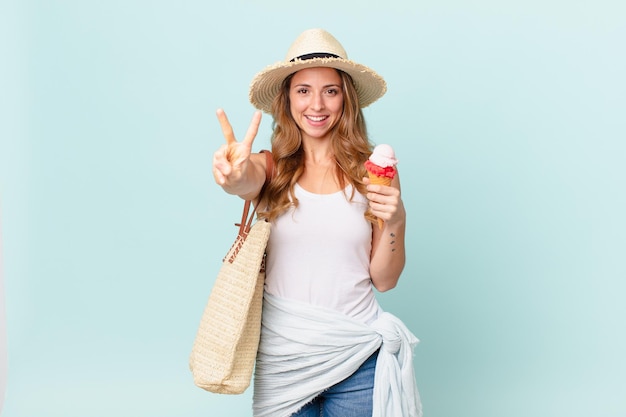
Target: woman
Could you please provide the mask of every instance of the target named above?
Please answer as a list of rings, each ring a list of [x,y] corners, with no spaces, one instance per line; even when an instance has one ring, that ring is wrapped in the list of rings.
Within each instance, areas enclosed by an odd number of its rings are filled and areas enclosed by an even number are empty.
[[[272,227],[267,249],[263,326],[255,373],[254,416],[421,416],[421,407],[413,373],[412,350],[417,341],[400,320],[380,309],[373,290],[386,291],[395,287],[405,264],[404,238],[406,218],[397,174],[390,186],[368,184],[364,163],[372,152],[361,109],[380,98],[386,91],[385,81],[372,70],[348,59],[344,49],[332,35],[319,28],[302,33],[292,45],[285,60],[258,73],[250,86],[250,100],[254,106],[273,115],[272,153],[275,163],[275,173],[261,199],[259,195],[266,178],[265,156],[250,152],[262,115],[256,112],[243,140],[238,143],[223,110],[216,112],[227,142],[213,155],[214,180],[228,193],[256,201],[262,217],[271,222]],[[383,227],[373,227],[376,217],[384,220]]]

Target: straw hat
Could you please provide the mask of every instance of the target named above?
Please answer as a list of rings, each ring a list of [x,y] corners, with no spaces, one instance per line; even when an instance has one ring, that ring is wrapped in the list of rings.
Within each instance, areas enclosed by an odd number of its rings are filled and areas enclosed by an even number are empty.
[[[269,66],[255,76],[250,86],[249,98],[254,107],[271,114],[271,106],[274,99],[279,92],[283,80],[291,74],[305,68],[318,67],[329,67],[341,70],[349,74],[352,78],[358,95],[360,107],[365,107],[373,103],[385,94],[387,88],[384,80],[381,76],[371,69],[348,59],[347,53],[339,42],[329,33],[322,29],[311,29],[302,33],[289,48],[284,61]]]

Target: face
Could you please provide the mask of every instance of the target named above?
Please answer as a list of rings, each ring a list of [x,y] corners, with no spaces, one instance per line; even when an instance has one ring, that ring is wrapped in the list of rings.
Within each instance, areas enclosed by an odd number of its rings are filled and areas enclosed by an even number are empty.
[[[327,138],[332,128],[342,115],[343,103],[343,93],[341,77],[335,68],[316,67],[301,70],[295,73],[292,78],[289,93],[291,114],[305,138],[322,139]]]

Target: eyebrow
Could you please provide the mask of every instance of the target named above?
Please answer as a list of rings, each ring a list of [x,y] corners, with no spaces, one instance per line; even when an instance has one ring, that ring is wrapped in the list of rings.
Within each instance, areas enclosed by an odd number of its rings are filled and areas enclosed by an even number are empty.
[[[298,83],[300,84],[296,84],[291,88],[300,87],[311,87],[311,85],[304,83]],[[334,87],[341,88],[341,85],[339,84],[327,84],[329,85],[325,85],[321,88],[325,88]]]

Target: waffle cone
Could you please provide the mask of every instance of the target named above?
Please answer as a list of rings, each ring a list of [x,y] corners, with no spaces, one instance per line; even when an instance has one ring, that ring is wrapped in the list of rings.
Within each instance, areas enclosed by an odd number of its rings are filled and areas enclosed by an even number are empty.
[[[388,186],[391,184],[392,178],[391,178],[384,176],[379,176],[372,173],[368,172],[369,179],[371,184]],[[382,219],[378,218],[377,219],[379,229],[382,229],[384,221]]]
[[[372,184],[389,186],[391,184],[392,178],[391,178],[384,176],[378,176],[374,174],[370,173],[368,173],[371,185]]]

